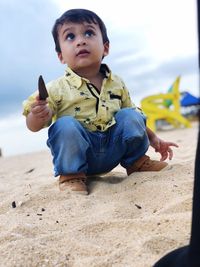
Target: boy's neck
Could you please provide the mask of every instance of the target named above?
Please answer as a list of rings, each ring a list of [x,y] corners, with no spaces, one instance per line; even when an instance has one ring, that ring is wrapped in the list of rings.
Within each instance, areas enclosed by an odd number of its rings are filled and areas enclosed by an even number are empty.
[[[89,80],[94,78],[98,76],[100,69],[99,65],[98,67],[91,67],[80,69],[76,71],[75,72],[80,76]]]
[[[77,74],[82,77],[88,79],[91,83],[97,87],[97,89],[101,90],[101,87],[103,79],[104,78],[102,73],[100,71],[100,67],[96,68],[87,68],[89,69],[84,68],[84,70],[82,70],[76,71]]]

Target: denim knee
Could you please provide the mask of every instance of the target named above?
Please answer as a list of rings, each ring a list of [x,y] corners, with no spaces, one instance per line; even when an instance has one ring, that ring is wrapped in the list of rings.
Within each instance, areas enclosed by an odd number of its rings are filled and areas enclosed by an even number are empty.
[[[146,125],[146,118],[142,113],[138,111],[134,108],[123,108],[117,112],[115,117],[117,121],[119,120],[124,122],[125,123],[139,124],[143,124]]]
[[[145,116],[141,113],[137,111],[133,108],[126,108],[122,109],[118,112],[117,113],[115,117],[117,126],[116,126],[119,132],[123,133],[123,138],[127,139],[131,138],[131,139],[136,137],[141,138],[143,138],[146,134],[146,121]]]

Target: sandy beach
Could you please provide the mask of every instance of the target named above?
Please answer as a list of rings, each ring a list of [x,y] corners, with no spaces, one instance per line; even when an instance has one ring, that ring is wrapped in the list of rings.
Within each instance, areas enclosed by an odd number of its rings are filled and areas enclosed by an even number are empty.
[[[0,158],[0,267],[40,267],[44,266],[69,267],[150,267],[161,257],[168,252],[180,246],[188,244],[190,236],[191,220],[191,211],[194,175],[194,164],[197,140],[198,124],[193,122],[192,128],[163,131],[156,133],[163,139],[175,142],[180,146],[174,149],[174,159],[169,162],[170,168],[161,172],[151,172],[135,173],[127,177],[123,168],[119,166],[105,176],[92,178],[90,182],[90,195],[86,196],[72,194],[59,191],[57,181],[53,176],[53,167],[50,152],[46,151],[23,155]],[[159,155],[149,148],[148,154],[153,159],[159,159]]]

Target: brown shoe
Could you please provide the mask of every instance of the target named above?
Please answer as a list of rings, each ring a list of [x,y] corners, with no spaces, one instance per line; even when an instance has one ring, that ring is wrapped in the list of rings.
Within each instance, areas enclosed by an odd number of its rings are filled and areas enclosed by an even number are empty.
[[[59,181],[59,189],[62,191],[68,190],[74,193],[86,195],[88,195],[88,189],[86,185],[86,177],[84,173],[75,173],[77,174],[62,175],[60,176]]]
[[[162,161],[152,160],[147,156],[145,155],[143,156],[135,162],[134,163],[134,164],[126,168],[127,172],[127,175],[129,175],[134,172],[152,171],[159,171],[165,168],[165,167],[169,165],[167,163]]]

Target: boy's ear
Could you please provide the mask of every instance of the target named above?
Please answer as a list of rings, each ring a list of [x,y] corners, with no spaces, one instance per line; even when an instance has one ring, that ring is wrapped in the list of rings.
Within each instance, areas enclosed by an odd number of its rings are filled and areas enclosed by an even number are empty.
[[[109,42],[105,42],[107,43],[104,43],[104,50],[103,57],[107,56],[109,53]]]
[[[62,55],[62,53],[60,52],[58,52],[57,55],[59,59],[62,64],[66,64],[66,63],[63,58]]]

